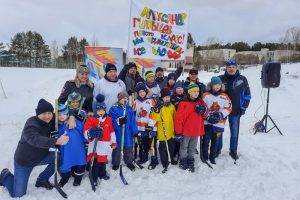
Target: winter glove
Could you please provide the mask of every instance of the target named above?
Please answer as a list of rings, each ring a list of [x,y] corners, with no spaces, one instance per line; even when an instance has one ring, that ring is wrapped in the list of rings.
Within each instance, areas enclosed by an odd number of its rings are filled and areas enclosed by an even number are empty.
[[[127,115],[124,115],[126,116],[120,117],[118,119],[118,124],[121,126],[127,123]]]
[[[241,109],[240,110],[240,114],[241,116],[245,114],[245,110]]]
[[[153,131],[153,127],[149,126],[147,126],[145,127],[145,131],[148,135],[149,134]]]
[[[50,138],[54,138],[54,139],[58,138],[59,131],[58,133],[58,131],[54,131],[50,133]]]
[[[199,114],[202,115],[206,113],[207,111],[207,107],[199,104],[198,103],[195,107],[195,111]]]
[[[78,119],[82,121],[84,121],[86,119],[87,115],[87,113],[83,110],[79,110],[78,113]]]
[[[149,136],[150,138],[158,136],[157,135],[157,131],[153,131],[149,133]]]
[[[219,121],[223,119],[223,115],[222,112],[214,112],[210,114],[215,117],[217,120],[218,118],[218,122]]]
[[[213,124],[217,124],[219,121],[215,116],[211,115],[207,118],[208,123]]]
[[[103,128],[101,127],[93,127],[95,128],[91,128],[88,132],[87,134],[89,139],[95,139],[102,138],[102,134]]]
[[[127,92],[130,97],[133,93],[133,91],[132,90],[128,90],[128,92]]]
[[[152,106],[151,111],[156,113],[160,113],[160,109],[164,106],[163,105],[161,102],[157,102],[157,103],[153,108]]]
[[[183,140],[184,139],[182,134],[175,134],[175,140],[179,141],[177,142],[182,142]]]

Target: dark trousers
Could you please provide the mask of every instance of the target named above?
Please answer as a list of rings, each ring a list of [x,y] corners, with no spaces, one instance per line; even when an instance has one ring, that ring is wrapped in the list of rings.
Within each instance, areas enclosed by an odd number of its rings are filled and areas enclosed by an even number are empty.
[[[96,183],[98,176],[100,179],[103,178],[106,174],[106,162],[104,162],[98,163],[97,160],[95,160],[92,168],[92,173],[93,179]]]
[[[127,164],[132,163],[133,161],[133,156],[132,147],[124,147],[123,150],[123,159],[126,165]],[[113,166],[119,166],[121,162],[121,149],[119,148],[117,148],[112,151],[112,162]]]
[[[203,138],[203,146],[202,144],[203,157],[206,159],[208,159],[208,154],[210,159],[215,159],[217,150],[217,136],[218,132],[215,131],[212,125],[205,125],[205,134]],[[210,144],[210,153],[208,152],[209,146]]]
[[[168,158],[168,154],[166,146],[166,142],[164,141],[159,141],[159,153],[161,162],[164,168],[168,167],[169,163]],[[172,157],[174,150],[175,144],[175,140],[172,138],[168,140],[167,141],[168,146],[171,159],[172,161],[173,157]]]
[[[179,156],[180,146],[180,142],[176,140],[174,140],[174,148],[173,157],[172,155],[173,160],[179,160]]]

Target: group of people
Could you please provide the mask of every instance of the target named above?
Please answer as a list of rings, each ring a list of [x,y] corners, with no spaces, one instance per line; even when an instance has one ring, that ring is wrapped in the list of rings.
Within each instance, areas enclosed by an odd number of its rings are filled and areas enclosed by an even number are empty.
[[[0,173],[0,185],[6,187],[12,197],[20,197],[26,194],[29,176],[34,167],[40,165],[47,165],[46,169],[38,176],[35,186],[52,189],[53,185],[48,181],[55,171],[54,152],[48,149],[58,147],[60,152],[59,172],[61,177],[59,183],[61,188],[74,176],[73,186],[79,186],[86,170],[92,170],[92,178],[96,186],[99,179],[108,180],[110,177],[105,168],[111,155],[112,170],[118,170],[123,159],[125,164],[131,171],[135,171],[136,167],[146,164],[149,160],[147,168],[152,171],[161,162],[165,174],[170,164],[178,165],[180,169],[195,172],[195,155],[198,142],[200,136],[200,153],[202,161],[216,164],[216,158],[220,155],[222,148],[222,135],[227,118],[231,129],[229,155],[235,160],[239,159],[237,152],[240,118],[245,112],[251,98],[250,89],[246,78],[238,72],[236,60],[229,60],[226,64],[226,71],[224,75],[212,77],[210,82],[206,85],[198,80],[198,69],[190,69],[188,78],[184,81],[178,80],[183,70],[179,67],[176,71],[165,76],[162,68],[158,67],[155,71],[147,71],[142,78],[134,62],[126,64],[118,76],[116,65],[108,63],[105,67],[106,75],[94,85],[89,79],[89,68],[84,65],[77,66],[75,79],[66,82],[58,99],[57,113],[53,113],[54,109],[50,103],[43,99],[39,101],[36,110],[36,115],[28,119],[25,125],[14,156],[14,175],[6,168]],[[55,127],[54,114],[57,118],[58,123]]]

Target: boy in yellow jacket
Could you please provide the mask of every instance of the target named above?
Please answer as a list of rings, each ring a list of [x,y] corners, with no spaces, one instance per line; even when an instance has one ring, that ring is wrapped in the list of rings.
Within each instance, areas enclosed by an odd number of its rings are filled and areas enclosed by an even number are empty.
[[[161,162],[163,166],[164,170],[161,172],[165,173],[171,161],[175,145],[174,134],[174,126],[175,114],[176,112],[175,107],[171,102],[171,96],[170,92],[167,88],[163,88],[161,91],[161,95],[160,99],[163,102],[159,102],[154,106],[150,115],[150,117],[153,121],[157,123],[157,139],[159,142],[159,151]]]

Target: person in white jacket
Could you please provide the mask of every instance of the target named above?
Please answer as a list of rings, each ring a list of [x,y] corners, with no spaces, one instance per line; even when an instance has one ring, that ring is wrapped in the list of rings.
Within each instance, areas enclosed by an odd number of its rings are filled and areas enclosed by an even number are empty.
[[[99,94],[101,94],[105,96],[105,101],[103,102],[107,105],[107,110],[109,110],[112,105],[118,101],[117,94],[121,92],[126,92],[126,87],[123,81],[117,78],[117,69],[115,65],[110,63],[109,62],[106,66],[105,71],[106,73],[104,77],[97,82],[94,88],[93,94],[94,98],[94,102],[96,102],[96,101],[95,97]]]

